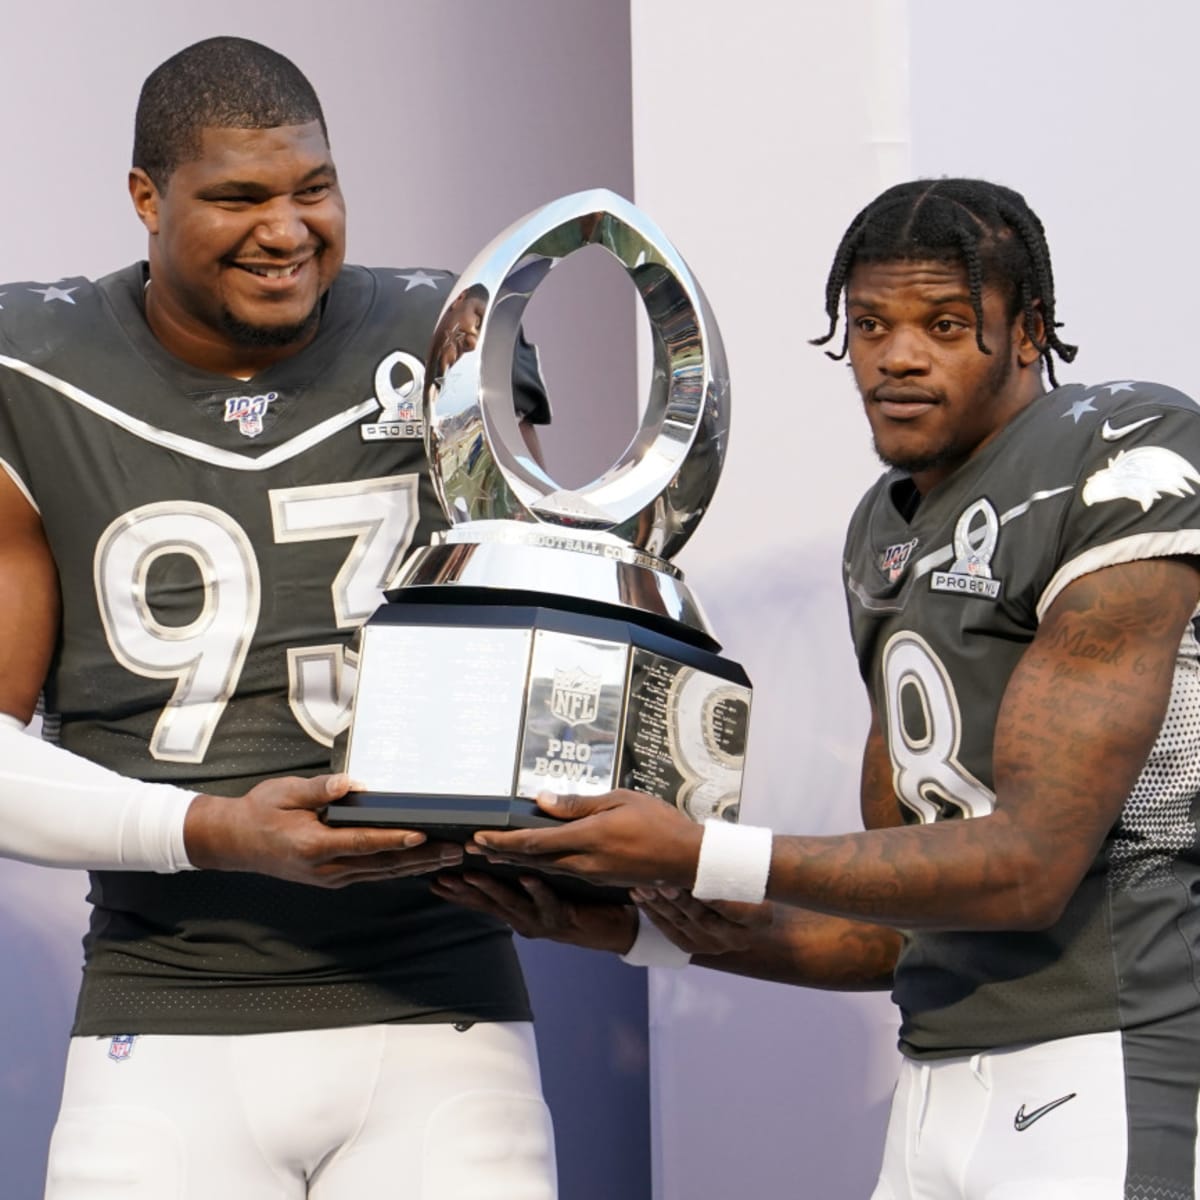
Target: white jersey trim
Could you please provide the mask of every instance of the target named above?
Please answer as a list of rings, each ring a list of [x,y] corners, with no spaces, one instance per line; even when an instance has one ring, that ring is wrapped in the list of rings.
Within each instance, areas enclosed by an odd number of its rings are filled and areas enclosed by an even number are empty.
[[[1040,596],[1037,607],[1037,615],[1039,622],[1054,601],[1066,587],[1084,575],[1108,566],[1153,558],[1187,555],[1200,555],[1200,529],[1184,529],[1174,531],[1133,534],[1087,550],[1061,565]]]
[[[155,427],[22,360],[0,354],[0,366],[5,366],[47,387],[105,420],[146,441],[211,465],[239,471],[266,471],[299,455],[345,428],[377,411],[381,406],[377,398],[373,397],[325,420],[277,447],[256,457],[240,454]]]
[[[1025,515],[1036,503],[1059,496],[1074,490],[1070,484],[1033,493],[1027,500],[1009,509],[998,517],[999,526],[1003,527],[1013,520]],[[954,558],[954,547],[950,543],[928,553],[917,561],[913,570],[913,578],[919,579]]]
[[[150,783],[128,778],[24,732],[19,720],[6,714],[0,722],[0,855],[40,865],[66,868],[144,870],[171,873],[191,868],[184,845],[184,819],[195,793],[168,784]]]

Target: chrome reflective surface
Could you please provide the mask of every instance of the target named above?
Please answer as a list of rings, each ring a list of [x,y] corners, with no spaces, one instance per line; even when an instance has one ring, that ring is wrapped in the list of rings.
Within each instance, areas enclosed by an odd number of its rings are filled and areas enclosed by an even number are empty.
[[[363,628],[345,768],[367,788],[328,808],[331,823],[479,827],[542,819],[529,802],[543,789],[591,794],[626,785],[664,798],[695,818],[737,819],[750,697],[744,671],[720,658],[706,618],[670,557],[684,545],[712,498],[724,458],[729,422],[729,385],[722,343],[699,285],[672,246],[644,214],[610,191],[592,191],[558,200],[511,227],[470,264],[440,317],[429,356],[423,421],[432,478],[451,527],[411,554],[390,587],[408,594],[381,608]],[[522,314],[536,287],[562,258],[589,245],[601,245],[621,264],[641,294],[652,332],[654,367],[646,412],[618,461],[588,484],[562,488],[529,454],[513,410],[512,373]],[[408,436],[412,415],[409,393],[393,388],[395,403],[379,426],[379,437]]]
[[[603,551],[617,548],[604,546],[602,552],[565,550],[551,529],[548,544],[502,540],[444,542],[412,551],[395,583],[397,587],[432,586],[457,586],[544,593],[551,604],[554,596],[569,596],[605,605],[627,607],[672,620],[704,633],[715,644],[708,622],[696,598],[673,568],[669,574]]]
[[[534,636],[516,795],[534,799],[540,790],[596,796],[617,786],[617,773],[630,649],[627,644],[538,629]]]
[[[632,650],[619,779],[621,785],[669,800],[697,822],[713,817],[736,822],[740,814],[740,800],[751,700],[751,689],[643,648]]]
[[[529,629],[490,629],[369,623],[363,628],[352,725],[343,769],[374,792],[506,797],[512,794],[516,756],[520,744],[532,633]]]
[[[475,624],[474,609],[466,605],[452,624],[432,624],[418,616],[410,623],[368,622],[363,630],[352,727],[342,767],[371,793],[401,800],[420,798],[422,809],[438,813],[432,823],[453,824],[452,809],[438,810],[439,798],[532,799],[541,791],[595,795],[617,787],[631,787],[674,804],[694,819],[738,817],[751,696],[749,687],[611,634]]]
[[[426,439],[436,490],[452,523],[506,520],[532,530],[547,526],[604,533],[663,561],[683,547],[713,497],[724,458],[729,427],[729,379],[721,338],[699,284],[662,231],[632,204],[608,190],[596,189],[555,200],[512,226],[481,252],[460,277],[457,292],[444,308],[431,344],[425,399]],[[620,458],[596,479],[573,489],[563,488],[532,458],[520,435],[510,393],[514,350],[524,309],[536,288],[560,260],[588,245],[601,245],[623,266],[643,300],[652,332],[654,367],[645,415]],[[666,574],[662,561],[653,570]]]

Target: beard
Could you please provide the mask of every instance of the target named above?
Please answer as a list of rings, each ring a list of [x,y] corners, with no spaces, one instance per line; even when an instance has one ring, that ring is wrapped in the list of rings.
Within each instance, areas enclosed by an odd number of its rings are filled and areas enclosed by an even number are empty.
[[[311,337],[319,321],[321,305],[319,301],[302,321],[283,325],[255,325],[242,321],[226,308],[221,313],[221,330],[240,346],[260,348],[279,348],[293,345]]]
[[[906,453],[899,451],[888,454],[881,447],[877,438],[873,440],[874,451],[885,466],[901,470],[911,475],[923,473],[934,469],[957,468],[969,458],[979,444],[978,436],[952,437],[942,445],[920,452]],[[993,363],[968,403],[973,406],[990,403],[1001,393],[1014,369],[1013,360],[1005,353]]]

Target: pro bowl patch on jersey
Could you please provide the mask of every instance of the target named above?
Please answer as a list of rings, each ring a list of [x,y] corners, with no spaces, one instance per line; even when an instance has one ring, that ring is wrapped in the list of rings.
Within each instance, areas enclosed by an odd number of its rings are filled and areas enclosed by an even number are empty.
[[[230,397],[226,400],[224,418],[225,422],[237,421],[239,430],[242,435],[253,438],[261,434],[263,430],[263,418],[270,404],[278,398],[277,392],[270,392],[262,395]]]
[[[915,538],[907,542],[890,545],[882,552],[878,564],[879,570],[892,583],[896,582],[903,573],[919,540]]]
[[[954,539],[955,560],[949,571],[936,571],[931,574],[931,590],[984,598],[995,600],[1001,591],[1001,581],[992,577],[991,562],[996,550],[999,532],[999,520],[993,505],[985,498],[972,503],[960,516],[955,528]]]
[[[391,440],[421,440],[424,436],[424,422],[420,414],[419,405],[424,383],[424,365],[418,358],[401,351],[396,351],[386,356],[377,366],[374,375],[374,398],[383,410],[374,420],[361,424],[360,429],[362,441]],[[398,384],[394,378],[397,373],[401,377]]]
[[[1190,462],[1174,451],[1161,447],[1138,447],[1129,451],[1122,451],[1087,479],[1081,493],[1084,503],[1089,506],[1108,501],[1126,499],[1139,504],[1144,512],[1165,495],[1179,497],[1196,494],[1191,483],[1200,483],[1200,475]]]

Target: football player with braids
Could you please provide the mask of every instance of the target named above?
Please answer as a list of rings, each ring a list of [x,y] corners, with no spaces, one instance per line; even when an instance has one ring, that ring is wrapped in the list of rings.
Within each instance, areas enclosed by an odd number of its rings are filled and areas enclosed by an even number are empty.
[[[309,82],[290,61],[253,41],[215,37],[180,51],[146,79],[137,110],[130,196],[148,235],[149,258],[101,279],[7,284],[0,320],[0,762],[0,852],[34,862],[90,868],[93,914],[46,1194],[49,1199],[105,1195],[235,1200],[496,1195],[550,1199],[556,1191],[552,1134],[541,1090],[527,998],[508,928],[432,896],[423,874],[462,856],[411,831],[327,829],[317,812],[354,785],[329,771],[332,740],[346,723],[355,662],[350,643],[411,547],[443,525],[421,440],[401,413],[422,388],[423,358],[454,279],[443,272],[346,266],[344,208],[321,107]],[[513,372],[522,423],[549,418],[544,390],[526,347]],[[22,732],[44,695],[44,741]]]
[[[438,889],[487,912],[511,912],[525,930],[633,951],[636,961],[662,961],[646,931],[705,966],[820,988],[890,988],[900,1011],[901,1066],[876,1199],[1196,1197],[1200,1042],[1200,652],[1195,625],[1200,588],[1200,413],[1185,394],[1137,381],[1057,385],[1051,356],[1070,362],[1076,349],[1059,338],[1051,263],[1041,223],[1016,191],[977,180],[939,178],[889,188],[855,217],[838,249],[827,284],[828,344],[846,321],[840,356],[848,355],[878,453],[888,468],[852,514],[845,545],[844,582],[854,644],[872,707],[860,783],[865,832],[807,838],[715,822],[697,827],[671,806],[632,792],[542,800],[564,823],[547,830],[476,834],[490,858],[631,885],[649,922],[635,940],[632,914],[602,927],[530,882],[522,898],[475,878]]]

